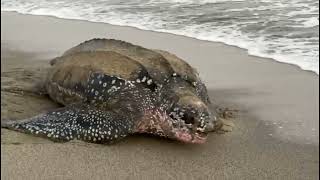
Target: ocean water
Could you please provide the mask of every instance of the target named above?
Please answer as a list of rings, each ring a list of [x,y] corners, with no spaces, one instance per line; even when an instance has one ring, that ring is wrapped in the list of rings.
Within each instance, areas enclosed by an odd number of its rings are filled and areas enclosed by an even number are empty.
[[[1,0],[1,11],[16,11],[20,13],[38,15],[49,15],[61,18],[86,20],[96,22],[103,22],[116,25],[131,26],[143,29],[170,33],[192,37],[203,40],[222,42],[231,45],[237,46],[248,50],[248,54],[264,57],[268,57],[283,62],[297,65],[306,70],[310,70],[319,74],[319,0]]]

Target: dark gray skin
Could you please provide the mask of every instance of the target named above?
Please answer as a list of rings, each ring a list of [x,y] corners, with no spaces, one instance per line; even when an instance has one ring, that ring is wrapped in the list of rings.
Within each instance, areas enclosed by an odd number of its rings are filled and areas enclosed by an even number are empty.
[[[199,123],[205,123],[202,125],[205,125],[203,131],[207,132],[211,131],[216,128],[217,120],[216,116],[212,116],[212,113],[218,114],[210,110],[208,105],[197,96],[195,96],[196,90],[191,84],[185,81],[182,77],[177,75],[173,75],[170,79],[167,80],[165,84],[160,91],[159,97],[166,99],[170,99],[175,100],[174,103],[169,111],[170,113],[169,115],[174,119],[183,119],[186,124],[195,125]],[[216,119],[210,119],[214,117]]]
[[[129,57],[143,65],[158,88],[169,92],[174,93],[171,97],[176,97],[176,99],[181,99],[174,104],[179,108],[175,108],[182,112],[181,113],[190,111],[197,112],[194,117],[195,121],[200,122],[199,117],[205,117],[207,126],[206,130],[207,132],[215,130],[214,125],[217,119],[218,114],[214,111],[210,112],[209,107],[211,104],[205,84],[201,80],[196,70],[186,62],[174,55],[165,51],[148,49],[119,40],[109,39],[93,39],[84,42],[66,51],[63,56],[70,55],[81,52],[92,51],[114,51]],[[160,88],[165,85],[167,80],[176,75],[182,77],[181,81],[176,82],[175,86],[166,86],[166,88]],[[179,93],[181,88],[190,90],[187,97],[184,93]],[[54,64],[64,59],[55,59],[50,63]]]
[[[55,64],[49,74],[46,87],[50,96],[56,101],[66,105],[65,107],[36,116],[28,119],[2,124],[2,127],[43,137],[46,137],[54,141],[66,141],[77,139],[94,143],[111,143],[135,133],[148,133],[173,139],[188,143],[203,143],[206,139],[206,133],[201,129],[205,129],[204,123],[197,124],[197,127],[191,126],[180,119],[174,119],[169,116],[168,110],[172,109],[173,102],[167,99],[158,96],[158,92],[150,90],[150,88],[144,86],[141,79],[140,83],[118,77],[120,76],[126,77],[128,72],[140,72],[144,68],[135,64],[130,65],[131,71],[126,70],[121,74],[112,75],[112,66],[105,67],[101,66],[105,61],[110,62],[111,57],[116,57],[117,60],[126,62],[129,59],[113,52],[83,52],[76,55],[72,55],[72,58]],[[92,58],[98,61],[86,61],[87,58]],[[88,67],[86,62],[91,62]],[[106,59],[102,58],[108,55]]]

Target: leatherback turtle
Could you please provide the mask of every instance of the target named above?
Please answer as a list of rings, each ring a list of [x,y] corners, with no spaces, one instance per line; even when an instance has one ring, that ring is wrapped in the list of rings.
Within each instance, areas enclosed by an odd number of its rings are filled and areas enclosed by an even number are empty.
[[[173,97],[166,98],[161,95],[164,91],[163,89],[154,90],[153,80],[151,76],[144,66],[128,57],[112,51],[96,51],[94,52],[79,52],[75,54],[64,55],[52,67],[48,75],[45,87],[48,93],[53,100],[65,105],[65,107],[61,108],[27,119],[2,123],[2,127],[49,138],[55,141],[67,141],[75,139],[96,143],[111,143],[134,133],[148,133],[165,137],[189,143],[202,143],[206,141],[206,136],[204,119],[197,121],[189,122],[170,114],[173,104],[178,100]],[[171,79],[164,80],[163,84],[168,83]]]
[[[208,106],[211,106],[211,102],[209,98],[205,84],[201,80],[198,73],[195,68],[194,68],[185,61],[174,55],[166,51],[160,50],[152,50],[120,40],[110,39],[91,39],[80,44],[66,51],[62,57],[83,52],[108,51],[113,51],[129,57],[144,66],[149,76],[154,81],[151,87],[164,90],[160,94],[169,98],[173,98],[177,99],[172,107],[169,111],[176,118],[180,118],[187,121],[203,122],[206,124],[205,131],[207,132],[215,130],[215,124],[217,124],[217,113],[214,108],[210,111]],[[63,61],[69,60],[71,58],[58,58],[51,61],[51,64],[57,64]],[[136,80],[140,82],[141,78]],[[87,58],[88,62],[91,59]]]
[[[45,85],[45,90],[53,100],[66,107],[21,121],[2,124],[2,127],[48,137],[54,140],[67,141],[73,139],[79,139],[91,142],[102,143],[112,142],[133,133],[148,133],[167,137],[185,142],[200,143],[205,141],[207,132],[220,128],[222,121],[218,121],[217,112],[210,110],[211,102],[208,96],[206,87],[199,77],[197,71],[187,63],[176,56],[165,51],[148,49],[122,41],[111,39],[92,39],[70,49],[61,56],[54,59],[49,63],[53,66],[49,71]]]

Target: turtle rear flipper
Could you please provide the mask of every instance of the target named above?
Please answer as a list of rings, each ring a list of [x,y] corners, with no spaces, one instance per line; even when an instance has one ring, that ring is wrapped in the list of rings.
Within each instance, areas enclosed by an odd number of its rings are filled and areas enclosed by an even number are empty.
[[[47,91],[46,90],[42,85],[43,84],[38,83],[36,84],[30,88],[11,87],[5,87],[0,90],[2,91],[12,93],[24,95],[39,96],[43,96],[48,95]]]
[[[1,127],[13,130],[34,135],[48,138],[53,141],[66,142],[70,140],[76,139],[94,143],[111,143],[125,137],[132,132],[133,126],[133,121],[122,112],[106,111],[91,105],[85,104],[74,104],[66,107],[57,109],[31,118],[13,122],[7,122],[1,123]]]
[[[1,77],[2,83],[1,81],[2,88],[1,86],[1,91],[18,94],[36,96],[42,96],[47,94],[45,87],[44,88],[46,74],[49,69],[50,68],[44,68],[42,69],[30,67],[23,68],[21,67],[22,68],[17,68],[9,69],[3,72],[1,72]]]

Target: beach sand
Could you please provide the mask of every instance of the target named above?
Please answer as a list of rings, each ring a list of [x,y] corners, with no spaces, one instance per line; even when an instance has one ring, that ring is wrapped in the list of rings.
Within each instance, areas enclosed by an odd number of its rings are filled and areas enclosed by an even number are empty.
[[[54,143],[48,140],[7,130],[1,128],[1,179],[319,179],[319,76],[311,72],[304,71],[293,65],[279,63],[270,59],[249,56],[245,50],[218,43],[203,41],[176,35],[139,30],[135,28],[73,20],[65,20],[52,17],[24,15],[15,13],[1,12],[1,120],[26,118],[57,107],[50,99],[7,90],[23,88],[33,90],[33,85],[41,80],[50,59],[60,55],[69,48],[91,38],[113,38],[123,40],[149,48],[167,50],[186,60],[197,68],[208,87],[211,100],[220,106],[240,110],[233,120],[235,127],[232,132],[224,134],[210,133],[207,144],[199,145],[189,145],[152,137],[132,136],[114,145],[98,145],[75,141],[66,143]]]

